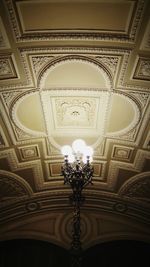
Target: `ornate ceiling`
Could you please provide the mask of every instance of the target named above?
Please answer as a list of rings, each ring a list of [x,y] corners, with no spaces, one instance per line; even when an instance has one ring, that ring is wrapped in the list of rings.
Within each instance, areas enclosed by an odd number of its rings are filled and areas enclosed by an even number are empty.
[[[125,238],[146,240],[150,241],[149,235],[150,213],[150,120],[150,22],[149,18],[150,4],[148,0],[122,0],[102,1],[78,0],[74,1],[60,0],[56,1],[48,0],[23,1],[3,0],[0,4],[0,106],[1,110],[0,125],[0,201],[1,214],[0,221],[1,225],[0,236],[1,240],[19,237],[42,239],[50,241],[68,248],[70,244],[72,208],[68,200],[70,188],[63,184],[63,178],[60,171],[63,160],[60,149],[63,144],[70,144],[76,138],[82,138],[94,148],[94,172],[93,185],[86,188],[84,192],[86,200],[82,208],[82,241],[85,248],[102,241]]]

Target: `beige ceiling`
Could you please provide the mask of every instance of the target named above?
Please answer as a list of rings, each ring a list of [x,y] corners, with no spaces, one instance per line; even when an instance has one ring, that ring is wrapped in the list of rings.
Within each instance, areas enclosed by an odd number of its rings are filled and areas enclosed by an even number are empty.
[[[85,1],[46,0],[22,1],[2,0],[0,4],[0,107],[1,111],[0,124],[0,201],[0,240],[15,238],[33,238],[45,240],[70,248],[72,208],[68,200],[70,192],[69,186],[64,185],[61,173],[61,166],[64,160],[60,152],[62,144],[70,144],[76,138],[82,138],[94,148],[94,170],[93,185],[87,187],[84,192],[86,199],[81,211],[82,223],[82,240],[84,249],[99,242],[116,239],[136,239],[150,241],[150,150],[150,22],[149,18],[150,10],[150,1],[136,0]]]

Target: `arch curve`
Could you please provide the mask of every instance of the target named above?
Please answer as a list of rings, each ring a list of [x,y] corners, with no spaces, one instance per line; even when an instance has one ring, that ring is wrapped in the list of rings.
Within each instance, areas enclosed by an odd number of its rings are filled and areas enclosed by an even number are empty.
[[[11,172],[6,171],[4,170],[0,170],[0,197],[2,200],[6,200],[11,198],[14,197],[19,197],[30,196],[34,193],[33,192],[29,184],[21,177]]]
[[[105,79],[106,85],[107,90],[111,90],[113,85],[112,76],[112,75],[108,69],[100,62],[95,59],[88,57],[87,57],[80,55],[68,55],[66,56],[60,57],[55,59],[42,68],[39,74],[37,81],[37,85],[40,89],[44,89],[44,84],[47,77],[50,72],[55,69],[59,66],[66,63],[72,63],[74,62],[83,63],[95,68],[103,77]]]

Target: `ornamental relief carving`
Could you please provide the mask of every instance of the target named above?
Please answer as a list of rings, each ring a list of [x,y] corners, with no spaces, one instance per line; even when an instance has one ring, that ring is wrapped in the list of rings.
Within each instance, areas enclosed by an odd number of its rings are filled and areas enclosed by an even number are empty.
[[[140,200],[145,201],[150,203],[150,172],[149,172],[142,173],[131,178],[123,185],[119,191],[119,195],[121,195],[129,197],[136,198]]]
[[[3,128],[0,126],[0,148],[5,148],[9,146],[8,143],[7,139],[4,132]]]
[[[118,86],[123,86],[124,81],[123,81],[128,62],[129,57],[130,53],[130,50],[121,49],[115,50],[109,48],[105,49],[91,48],[93,49],[87,48],[80,48],[65,47],[61,48],[44,48],[46,49],[40,48],[20,49],[21,58],[22,60],[28,82],[28,85],[32,83],[30,75],[31,76],[28,72],[28,65],[29,59],[34,73],[36,72],[34,79],[35,79],[35,84],[39,87],[44,89],[44,80],[47,74],[51,71],[56,67],[62,64],[69,62],[74,62],[72,61],[80,62],[80,60],[84,63],[91,64],[100,71],[100,75],[103,75],[106,81],[107,87],[110,88],[113,86],[114,80],[119,71],[120,73],[119,83]],[[123,66],[120,70],[118,68],[121,57],[122,59],[122,66]],[[102,62],[103,56],[105,63]],[[42,53],[46,56],[41,56]],[[124,88],[128,86],[125,84]],[[78,53],[78,55],[74,55],[74,54]],[[33,60],[35,60],[34,64],[33,64]],[[37,71],[35,66],[37,65]],[[26,88],[26,83],[24,85]],[[84,55],[87,53],[87,56]],[[113,65],[114,62],[115,68]],[[68,55],[71,53],[72,55]],[[18,86],[22,87],[22,85]]]
[[[25,189],[20,186],[22,185],[20,185],[16,182],[12,180],[10,179],[12,178],[6,178],[2,177],[1,179],[0,177],[0,197],[3,201],[4,198],[15,197],[17,197],[27,195],[27,193]]]
[[[115,160],[111,160],[110,163],[107,178],[107,183],[106,188],[114,189],[117,183],[118,179],[119,169],[121,169],[125,171],[127,170],[132,171],[137,173],[142,172],[146,159],[149,159],[150,157],[149,151],[141,150],[139,149],[136,154],[133,162],[123,162]],[[123,194],[121,193],[124,192],[124,187],[125,189],[128,185],[128,180],[127,183],[122,186],[122,189],[120,189],[119,194]],[[144,172],[143,176],[148,174]],[[141,174],[137,174],[137,179],[139,176]],[[131,180],[132,182],[132,179]]]
[[[43,56],[37,55],[39,56],[32,56],[32,60],[34,72],[35,72],[36,76],[38,76],[39,71],[51,61],[54,57],[52,56]]]
[[[55,102],[56,110],[57,122],[60,128],[62,126],[70,126],[68,125],[76,126],[85,126],[89,127],[89,126],[93,127],[95,123],[94,115],[95,113],[95,108],[97,104],[95,99],[95,102],[94,99],[90,100],[89,100],[86,98],[77,98],[73,97],[75,98],[70,99],[72,98],[56,99]]]
[[[17,141],[24,141],[32,138],[33,137],[29,134],[25,132],[21,129],[15,126],[13,126],[13,130],[14,129]]]
[[[149,33],[147,40],[147,45],[146,43],[147,48],[149,48],[150,50],[150,35]]]
[[[5,143],[2,135],[0,132],[0,148],[3,147],[5,147]]]
[[[40,96],[41,96],[39,104],[43,109],[43,116],[41,119],[45,118],[47,128],[41,132],[30,128],[22,123],[17,116],[17,110],[23,103],[26,98],[34,100],[33,96],[36,98],[39,94],[35,92],[28,92],[20,97],[14,95],[16,98],[16,103],[13,97],[13,92],[10,97],[7,93],[2,94],[6,102],[10,103],[12,110],[10,115],[14,123],[13,127],[16,134],[17,140],[25,140],[29,138],[42,137],[46,137],[49,131],[49,138],[53,132],[64,128],[65,132],[68,126],[71,129],[76,126],[83,129],[87,127],[89,130],[96,131],[100,134],[100,130],[105,128],[103,124],[105,124],[106,116],[110,106],[111,97],[112,95],[121,97],[126,104],[131,105],[134,113],[133,117],[128,126],[119,131],[113,132],[108,132],[104,134],[108,137],[115,137],[124,140],[131,141],[135,141],[136,135],[138,128],[138,124],[140,120],[140,111],[138,107],[134,101],[126,95],[99,91],[96,92],[91,90],[86,92],[82,90],[78,91],[68,89],[70,90],[44,90],[40,92]],[[101,116],[100,120],[98,119],[97,115]],[[49,125],[49,119],[51,122],[51,127]],[[54,121],[54,125],[52,125],[53,120]],[[39,120],[38,123],[42,123]],[[45,131],[48,129],[48,132]]]
[[[30,196],[32,193],[32,191],[28,183],[19,176],[13,173],[8,172],[3,170],[0,170],[0,197],[1,201],[4,201],[9,199],[10,198],[15,198],[19,197]]]
[[[3,76],[8,75],[8,77],[11,73],[12,75],[12,72],[9,61],[8,59],[4,58],[5,59],[1,59],[0,62],[0,76]]]
[[[11,91],[3,92],[1,93],[3,100],[5,104],[8,108],[12,106],[10,105],[13,105],[13,102],[16,102],[20,97],[21,99],[23,91],[21,90],[17,90],[15,91]]]
[[[3,47],[1,48],[5,47],[5,42],[2,35],[1,30],[0,32],[0,47]]]
[[[150,76],[150,61],[142,61],[141,64],[139,72],[139,77],[141,75],[142,76],[146,76],[144,77],[149,76]]]
[[[132,93],[131,91],[130,96],[131,94],[134,98],[135,99],[139,102],[142,112],[146,107],[148,105],[150,96],[148,92],[147,94],[146,92],[144,93],[140,92],[142,93],[135,92],[137,93]]]
[[[42,33],[37,31],[31,32],[31,33],[27,31],[27,34],[22,27],[20,30],[20,27],[21,21],[18,21],[19,15],[17,12],[17,8],[15,3],[14,2],[10,0],[6,0],[6,6],[8,10],[9,16],[11,23],[16,39],[17,42],[34,41],[38,41],[59,40],[73,39],[76,40],[97,40],[121,42],[125,41],[126,42],[134,42],[136,36],[137,30],[140,24],[141,20],[142,13],[145,6],[145,2],[142,0],[138,0],[137,3],[136,7],[134,11],[134,18],[132,14],[131,18],[131,26],[129,32],[122,32],[125,34],[121,34],[116,32],[114,33],[113,31],[108,33],[101,32],[101,28],[98,32],[91,33],[93,32],[89,29],[85,29],[84,31],[80,32],[80,30],[77,30],[74,32],[68,30],[62,31],[57,32],[54,28],[52,32],[43,30]]]
[[[13,55],[9,55],[7,56],[1,56],[0,61],[0,80],[12,78],[18,78],[17,76],[17,72],[15,64],[15,60]]]
[[[108,67],[112,73],[113,77],[114,76],[117,68],[117,66],[119,62],[119,57],[114,57],[102,55],[103,56],[99,56],[95,58],[97,59],[102,62],[102,63]]]
[[[99,61],[90,57],[88,57],[80,55],[67,55],[65,56],[64,56],[57,58],[51,62],[46,65],[39,73],[39,75],[37,81],[38,86],[40,89],[44,89],[45,87],[45,82],[48,75],[52,71],[63,64],[68,62],[69,63],[77,62],[89,65],[90,67],[90,65],[98,71],[99,71],[100,75],[102,75],[105,81],[106,87],[109,90],[111,90],[113,82],[112,75],[109,69]]]
[[[4,24],[1,17],[0,18],[0,49],[10,48],[9,40],[8,39],[4,25]]]
[[[138,57],[137,59],[137,63],[135,71],[133,77],[133,79],[150,80],[150,60],[147,58]]]

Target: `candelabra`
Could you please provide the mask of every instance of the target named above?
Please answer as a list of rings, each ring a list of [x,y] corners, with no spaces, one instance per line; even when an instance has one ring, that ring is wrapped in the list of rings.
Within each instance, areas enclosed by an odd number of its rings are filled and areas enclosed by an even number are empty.
[[[82,191],[85,186],[93,182],[92,181],[93,171],[93,167],[91,164],[92,159],[93,151],[92,147],[86,146],[85,142],[80,139],[78,139],[73,142],[72,147],[68,145],[63,146],[62,149],[62,153],[64,156],[64,163],[62,166],[62,174],[64,177],[64,184],[66,184],[70,185],[72,189],[72,193],[70,197],[70,201],[74,208],[73,217],[72,241],[71,243],[72,263],[71,267],[80,267],[81,265],[81,254],[82,250],[80,237],[81,233],[80,220],[80,208],[82,204],[85,199],[82,195]]]

